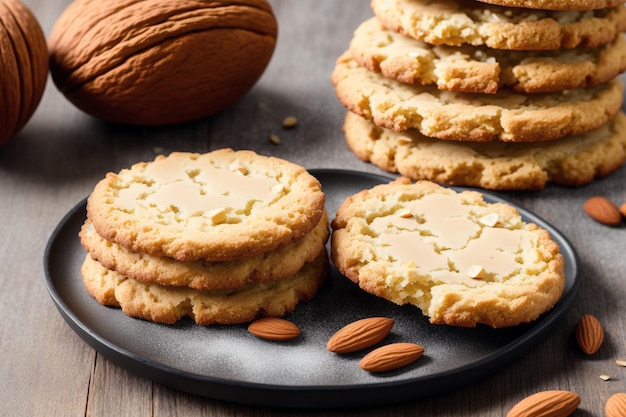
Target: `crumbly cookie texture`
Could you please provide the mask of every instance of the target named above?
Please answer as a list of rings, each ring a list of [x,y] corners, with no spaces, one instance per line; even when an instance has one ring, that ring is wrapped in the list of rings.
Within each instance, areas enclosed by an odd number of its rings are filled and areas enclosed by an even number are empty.
[[[455,46],[466,44],[477,46],[482,45],[495,49],[518,50],[553,50],[561,48],[595,47],[613,40],[626,26],[626,10],[623,5],[605,9],[581,11],[554,11],[504,7],[466,0],[372,0],[371,5],[374,13],[386,27],[414,38],[435,45],[445,44]]]
[[[329,263],[325,252],[291,277],[266,283],[250,284],[236,289],[210,290],[198,290],[185,287],[172,287],[142,283],[107,269],[87,255],[81,267],[83,282],[89,294],[102,304],[121,308],[126,315],[159,323],[173,324],[185,317],[189,317],[201,325],[246,323],[260,317],[280,317],[292,312],[300,301],[307,301],[313,298],[327,275]]]
[[[91,257],[106,268],[117,272],[126,277],[135,279],[141,282],[172,286],[185,286],[197,289],[218,289],[235,288],[252,283],[258,283],[277,280],[294,274],[300,270],[306,262],[312,262],[324,250],[329,236],[328,219],[325,212],[318,225],[303,238],[294,243],[260,255],[231,261],[214,262],[200,261],[181,262],[172,258],[155,256],[131,251],[120,245],[108,241],[97,234],[90,221],[86,220],[79,234],[82,246],[90,253]]]
[[[611,42],[596,48],[563,49],[556,51],[507,51],[491,49],[486,47],[431,45],[387,29],[375,17],[365,21],[355,30],[349,50],[354,60],[371,71],[378,72],[388,78],[406,83],[437,86],[439,90],[492,94],[502,87],[510,88],[514,91],[524,93],[552,92],[598,85],[615,77],[626,69],[626,37],[618,36]]]
[[[509,7],[513,7],[533,9],[556,10],[571,11],[580,10],[578,11],[601,9],[615,7],[623,4],[624,0],[477,0],[485,3]]]
[[[347,109],[381,126],[397,131],[416,129],[426,136],[440,139],[485,142],[495,140],[507,142],[528,142],[552,140],[562,137],[580,134],[599,127],[609,120],[618,112],[623,101],[623,86],[618,77],[599,86],[553,93],[526,95],[505,91],[489,95],[481,95],[437,90],[434,86],[424,86],[399,82],[370,71],[356,63],[348,51],[339,57],[332,75],[332,79],[338,99]]]
[[[534,224],[524,222],[515,208],[507,204],[484,202],[482,194],[474,191],[457,192],[428,181],[413,183],[406,177],[393,182],[377,186],[348,197],[340,207],[332,224],[331,257],[339,271],[365,291],[400,305],[409,304],[417,306],[433,323],[469,327],[482,323],[494,327],[505,327],[533,321],[553,307],[561,297],[565,283],[563,255],[547,231]]]
[[[597,129],[584,134],[538,143],[506,143],[496,142],[482,143],[443,141],[426,137],[415,131],[399,133],[377,126],[369,121],[349,112],[343,126],[347,144],[357,157],[392,173],[399,173],[414,180],[429,180],[449,185],[470,186],[499,190],[541,190],[550,182],[570,186],[580,186],[613,172],[623,165],[626,158],[626,115],[620,111],[613,120]]]
[[[87,202],[87,215],[99,236],[132,250],[156,256],[166,256],[183,261],[204,260],[214,262],[253,256],[273,250],[301,239],[319,223],[324,211],[324,196],[319,181],[302,167],[282,159],[263,156],[251,151],[236,151],[229,149],[222,149],[204,154],[178,152],[158,157],[154,161],[139,163],[117,173],[110,173],[96,185]]]

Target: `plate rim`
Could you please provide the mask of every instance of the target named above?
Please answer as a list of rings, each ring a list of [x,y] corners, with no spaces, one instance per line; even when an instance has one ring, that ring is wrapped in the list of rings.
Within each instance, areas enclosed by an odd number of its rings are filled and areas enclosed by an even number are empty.
[[[574,300],[580,284],[578,258],[575,249],[567,238],[555,227],[536,214],[512,202],[489,191],[470,187],[439,185],[457,190],[472,190],[481,192],[489,202],[502,202],[513,205],[525,219],[537,222],[551,234],[552,238],[564,242],[565,248],[560,245],[561,253],[565,251],[572,262],[572,283],[568,291],[537,325],[526,331],[518,338],[480,359],[460,367],[404,380],[340,385],[282,385],[233,380],[186,371],[137,354],[107,339],[92,329],[70,308],[54,285],[50,267],[54,244],[70,220],[86,209],[87,196],[72,207],[61,219],[52,232],[45,246],[43,259],[45,286],[57,309],[71,329],[79,335],[83,341],[118,365],[137,375],[187,393],[242,404],[288,408],[304,408],[308,409],[357,407],[387,405],[416,400],[455,390],[468,383],[495,372],[491,369],[495,363],[499,367],[510,364],[527,353],[541,342],[567,311]],[[329,168],[307,169],[313,176],[336,175],[350,176],[356,179],[366,177],[371,180],[383,183],[398,178],[363,171]],[[429,395],[408,395],[397,392],[398,387],[409,387],[429,383],[435,387]],[[283,395],[280,402],[268,394],[288,394],[287,398]],[[374,396],[362,395],[374,390],[380,395]],[[451,383],[449,379],[453,374],[458,382]],[[189,381],[200,385],[188,387]]]

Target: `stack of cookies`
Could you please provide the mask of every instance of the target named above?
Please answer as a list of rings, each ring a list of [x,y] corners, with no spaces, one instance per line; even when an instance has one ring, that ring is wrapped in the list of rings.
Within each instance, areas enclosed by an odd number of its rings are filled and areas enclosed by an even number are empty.
[[[491,189],[543,189],[548,182],[577,186],[617,170],[626,160],[626,117],[620,110],[623,100],[623,85],[618,77],[626,68],[626,42],[622,33],[626,28],[626,9],[621,0],[371,0],[374,16],[357,27],[348,49],[337,61],[332,77],[338,99],[349,111],[344,124],[347,144],[358,157],[392,173],[399,173],[415,180],[426,179],[446,184],[481,187]]]
[[[81,269],[84,284],[90,295],[104,305],[120,307],[126,315],[161,323],[174,323],[186,316],[203,325],[245,323],[260,317],[280,317],[292,312],[300,301],[311,300],[328,274],[328,257],[325,247],[329,234],[327,216],[324,209],[325,198],[318,180],[301,167],[288,161],[259,155],[253,152],[223,149],[204,154],[174,153],[109,174],[96,185],[87,202],[87,218],[79,234],[81,243],[88,253]]]

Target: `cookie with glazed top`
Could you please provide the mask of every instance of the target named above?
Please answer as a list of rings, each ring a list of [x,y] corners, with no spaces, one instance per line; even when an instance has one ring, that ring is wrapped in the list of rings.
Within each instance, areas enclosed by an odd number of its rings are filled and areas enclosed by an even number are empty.
[[[626,159],[626,116],[621,112],[613,119],[599,128],[583,134],[540,143],[511,143],[493,142],[485,143],[454,141],[443,141],[427,137],[414,130],[399,133],[377,126],[370,121],[348,112],[343,127],[347,144],[360,159],[371,163],[388,172],[397,173],[414,180],[428,180],[450,185],[478,187],[499,190],[541,190],[550,182],[570,186],[580,186],[588,183],[598,177],[608,175],[621,167]]]
[[[196,323],[201,325],[246,323],[260,317],[281,317],[293,311],[298,303],[312,299],[326,278],[329,266],[328,258],[325,253],[316,258],[313,262],[306,263],[302,269],[292,276],[280,280],[264,283],[253,283],[234,289],[208,290],[199,290],[187,287],[174,287],[143,283],[109,270],[87,255],[81,267],[83,282],[89,294],[102,304],[114,307],[120,307],[125,315],[158,323],[173,324],[186,317],[193,319]]]
[[[141,282],[170,286],[184,286],[197,289],[214,289],[237,288],[252,283],[258,283],[278,280],[296,274],[307,262],[311,262],[323,252],[329,235],[328,220],[325,212],[317,226],[303,238],[291,244],[266,253],[236,260],[218,262],[196,261],[182,262],[168,257],[154,256],[130,250],[120,245],[107,241],[97,234],[90,221],[86,221],[79,234],[82,246],[87,250],[92,258],[108,269]]]
[[[158,157],[154,161],[138,163],[117,173],[110,173],[95,186],[87,201],[87,215],[97,233],[105,239],[133,251],[156,256],[166,256],[181,261],[225,261],[254,256],[274,250],[300,240],[320,222],[324,211],[324,196],[319,181],[300,166],[278,158],[263,156],[251,151],[235,151],[231,149],[222,149],[203,154],[178,152]]]
[[[481,193],[473,191],[457,192],[428,181],[411,182],[408,178],[400,178],[390,183],[379,185],[348,197],[340,206],[332,223],[331,258],[340,272],[359,285],[362,290],[400,305],[411,304],[419,308],[431,323],[470,327],[481,323],[494,327],[512,326],[535,320],[558,302],[565,287],[564,258],[548,232],[534,224],[524,222],[517,210],[508,204],[485,202]]]
[[[437,86],[439,90],[492,94],[502,87],[509,88],[516,92],[527,93],[553,92],[597,85],[614,78],[626,69],[626,39],[619,35],[612,41],[596,48],[561,49],[556,51],[504,51],[484,47],[431,45],[387,29],[374,17],[362,23],[355,31],[349,47],[350,54],[357,63],[371,71],[380,73],[388,78],[406,83]]]
[[[626,8],[621,4],[611,8],[577,11],[557,11],[504,7],[468,0],[372,0],[371,5],[375,15],[385,27],[430,44],[458,46],[462,45],[485,46],[496,49],[517,50],[554,50],[562,48],[594,47],[610,42],[626,28]]]
[[[507,142],[526,142],[545,141],[583,133],[599,127],[610,120],[620,109],[623,99],[623,87],[621,81],[617,78],[595,87],[584,88],[551,93],[527,95],[506,91],[488,95],[442,91],[433,86],[424,86],[398,82],[368,70],[353,60],[351,54],[347,52],[340,56],[332,73],[332,80],[338,100],[349,110],[373,122],[377,125],[396,131],[415,129],[426,136],[447,140],[486,142],[496,140]]]

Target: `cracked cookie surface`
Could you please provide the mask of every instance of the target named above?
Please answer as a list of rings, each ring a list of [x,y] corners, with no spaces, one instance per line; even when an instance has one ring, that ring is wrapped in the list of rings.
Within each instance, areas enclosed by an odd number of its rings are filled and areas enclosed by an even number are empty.
[[[318,224],[323,214],[325,199],[319,181],[302,167],[282,159],[263,156],[250,151],[236,151],[229,149],[222,149],[204,154],[178,152],[158,157],[154,161],[138,163],[117,173],[110,173],[95,186],[87,201],[87,216],[100,236],[136,252],[141,252],[156,256],[166,256],[182,261],[223,261],[258,255],[292,243],[302,238]]]
[[[620,109],[623,99],[623,87],[619,77],[598,86],[560,92],[528,95],[518,94],[507,90],[488,95],[464,93],[437,90],[434,86],[425,86],[403,83],[389,79],[357,64],[348,52],[339,57],[332,75],[332,79],[338,99],[348,110],[373,121],[376,125],[397,131],[416,129],[426,136],[447,140],[486,142],[496,140],[507,142],[529,142],[553,140],[562,137],[580,134],[599,127],[610,120]]]
[[[494,327],[504,327],[532,321],[553,307],[562,295],[565,283],[563,256],[547,231],[531,223],[525,223],[516,209],[508,204],[485,202],[481,193],[473,191],[457,192],[428,181],[411,182],[408,178],[399,178],[393,182],[368,189],[347,198],[339,208],[332,223],[331,258],[339,271],[365,291],[400,305],[409,304],[417,306],[433,323],[469,327],[482,323]]]

